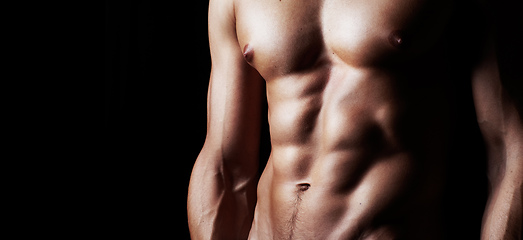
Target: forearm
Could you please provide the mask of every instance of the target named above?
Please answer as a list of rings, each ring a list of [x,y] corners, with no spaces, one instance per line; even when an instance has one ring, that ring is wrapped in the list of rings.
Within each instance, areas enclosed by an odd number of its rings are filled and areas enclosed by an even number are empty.
[[[232,169],[222,157],[221,153],[207,149],[204,149],[198,158],[193,169],[189,185],[188,204],[188,217],[190,230],[192,239],[246,239],[249,232],[253,217],[256,200],[256,174],[249,170],[243,172],[251,172],[247,174],[238,174],[239,169]]]
[[[490,194],[483,220],[482,239],[521,239],[522,234],[523,214],[523,138],[520,133],[522,132],[520,127],[512,127],[512,131],[506,133],[502,144],[495,151],[494,144],[490,144],[489,152],[494,153],[489,155],[489,166]]]
[[[516,179],[506,177],[498,186],[492,189],[483,219],[482,240],[493,239],[499,240],[504,239],[510,240],[515,239],[521,239],[522,233],[523,215],[522,200],[522,191],[521,180],[517,181]]]

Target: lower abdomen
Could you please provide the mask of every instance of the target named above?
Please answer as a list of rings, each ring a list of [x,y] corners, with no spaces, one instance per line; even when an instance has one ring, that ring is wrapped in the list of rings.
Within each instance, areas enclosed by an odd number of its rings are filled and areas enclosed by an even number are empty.
[[[273,154],[260,180],[258,194],[257,217],[252,225],[265,230],[259,230],[271,234],[273,239],[350,239],[364,236],[378,230],[388,232],[392,236],[396,234],[396,230],[385,230],[390,222],[409,224],[406,218],[406,212],[420,212],[416,208],[429,206],[433,203],[426,202],[415,207],[411,205],[418,200],[421,193],[420,185],[422,168],[416,161],[411,154],[400,152],[374,159],[365,158],[364,154],[352,153],[348,151],[332,153],[310,160],[308,173],[298,177],[292,174],[292,170],[300,167],[293,167],[283,163],[287,159],[276,159]],[[277,147],[272,151],[278,151]]]

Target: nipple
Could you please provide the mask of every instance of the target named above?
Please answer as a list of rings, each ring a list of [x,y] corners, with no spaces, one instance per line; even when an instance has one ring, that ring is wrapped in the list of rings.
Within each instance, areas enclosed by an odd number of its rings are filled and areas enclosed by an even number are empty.
[[[405,49],[407,46],[408,48],[409,41],[408,37],[404,36],[406,35],[403,31],[399,30],[397,30],[392,32],[391,32],[388,38],[390,44],[396,48],[401,49]]]
[[[251,63],[253,58],[254,52],[253,48],[248,44],[246,44],[243,49],[243,56],[246,61],[250,63]]]

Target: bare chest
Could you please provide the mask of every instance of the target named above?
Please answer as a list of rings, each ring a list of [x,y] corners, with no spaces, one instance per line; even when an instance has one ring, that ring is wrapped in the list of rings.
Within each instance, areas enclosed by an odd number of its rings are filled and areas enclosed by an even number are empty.
[[[337,59],[348,65],[356,67],[372,67],[388,62],[412,58],[428,50],[440,38],[450,14],[451,0],[291,0],[237,0],[235,4],[236,30],[240,46],[244,51],[247,61],[257,69],[266,79],[295,72],[309,71],[322,62],[328,62]]]

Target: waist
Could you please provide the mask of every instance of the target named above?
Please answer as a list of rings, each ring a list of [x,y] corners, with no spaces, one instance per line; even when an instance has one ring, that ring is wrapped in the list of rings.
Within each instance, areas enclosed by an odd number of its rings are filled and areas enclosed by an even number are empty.
[[[435,159],[418,159],[415,153],[400,151],[377,155],[365,150],[351,150],[323,153],[319,151],[297,146],[291,147],[274,146],[270,159],[259,183],[258,192],[257,220],[270,219],[271,226],[259,227],[277,229],[275,226],[289,226],[281,234],[286,235],[291,233],[296,236],[310,232],[327,239],[350,239],[388,229],[390,236],[400,236],[396,230],[404,228],[417,229],[421,223],[411,219],[418,219],[421,212],[429,214],[427,209],[433,210],[435,217],[439,200],[436,196],[440,195],[441,183],[427,173],[440,174],[441,167],[432,168],[440,163]]]

